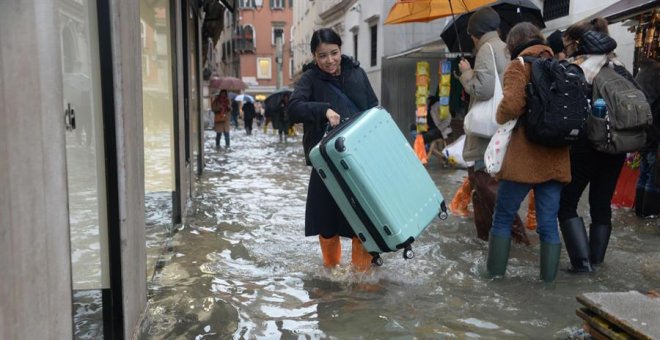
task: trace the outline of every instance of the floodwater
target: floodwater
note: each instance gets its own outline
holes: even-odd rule
[[[487,243],[477,239],[472,219],[452,216],[443,221],[436,219],[414,243],[415,259],[404,260],[400,252],[384,254],[385,265],[366,273],[354,273],[350,267],[350,241],[344,238],[342,265],[333,270],[323,268],[317,237],[304,237],[304,210],[307,182],[311,168],[304,165],[300,136],[289,139],[289,144],[278,143],[276,136],[255,129],[254,135],[247,137],[243,131],[233,130],[231,150],[214,150],[213,132],[206,132],[206,169],[197,184],[190,215],[176,229],[158,260],[161,265],[149,283],[149,307],[139,335],[140,339],[425,339],[452,338],[574,338],[580,336],[581,320],[575,315],[577,294],[598,291],[645,291],[660,285],[660,231],[657,220],[639,220],[628,210],[615,210],[615,226],[605,264],[594,274],[577,276],[561,271],[554,285],[545,285],[538,280],[538,237],[531,231],[532,246],[513,245],[505,279],[491,280],[484,276]],[[465,170],[446,169],[434,158],[427,169],[448,201],[466,174]],[[568,267],[568,257],[562,252],[562,268]],[[583,216],[588,216],[586,206],[581,206]]]

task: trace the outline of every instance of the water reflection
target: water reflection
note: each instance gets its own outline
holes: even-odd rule
[[[385,266],[366,274],[356,274],[346,265],[350,260],[350,242],[343,242],[343,265],[333,270],[323,269],[317,239],[303,237],[304,206],[309,169],[304,164],[299,139],[284,145],[276,142],[276,136],[259,134],[246,137],[242,131],[232,131],[232,149],[215,151],[212,132],[206,136],[206,171],[199,183],[191,214],[172,238],[166,264],[157,274],[150,286],[150,308],[140,339],[197,338],[374,338],[491,338],[514,337],[539,338],[566,338],[577,332],[582,322],[575,315],[575,294],[588,291],[645,290],[657,285],[660,259],[658,231],[654,223],[640,222],[627,210],[615,211],[616,226],[605,265],[594,275],[574,276],[561,271],[554,286],[544,286],[538,279],[538,238],[531,234],[532,246],[513,245],[506,279],[492,281],[483,277],[486,243],[476,239],[472,220],[450,216],[447,221],[436,220],[414,244],[415,258],[406,262],[399,253],[384,255]],[[443,194],[448,198],[461,183],[464,171],[443,169],[433,162],[429,170]],[[562,266],[568,266],[568,258],[562,253]]]

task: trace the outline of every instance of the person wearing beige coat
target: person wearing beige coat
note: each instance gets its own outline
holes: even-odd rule
[[[503,73],[509,61],[505,43],[499,37],[498,30],[500,23],[500,18],[497,12],[488,6],[473,13],[468,20],[468,32],[474,41],[476,54],[473,70],[468,61],[463,60],[458,64],[461,74],[459,78],[465,90],[470,96],[470,108],[478,101],[486,101],[493,97],[497,77],[502,80]],[[474,222],[477,232],[477,237],[487,240],[491,226],[498,183],[485,171],[484,154],[490,139],[467,134],[462,155],[466,161],[475,161],[474,166],[468,168],[468,180],[473,191],[471,195],[473,204]],[[528,244],[522,221],[517,215],[514,221],[516,234],[516,239]]]
[[[540,278],[546,282],[552,282],[556,278],[561,250],[557,219],[561,191],[565,183],[571,182],[569,147],[552,148],[535,144],[527,139],[524,126],[520,124],[514,131],[504,157],[501,171],[497,175],[499,182],[492,227],[490,233],[487,266],[489,276],[501,276],[505,274],[511,238],[511,225],[522,202],[530,189],[534,190],[537,215],[537,230],[540,240]],[[496,121],[501,124],[520,117],[525,113],[526,103],[526,86],[530,80],[531,72],[531,65],[520,60],[517,56],[526,56],[542,58],[552,58],[553,54],[552,50],[544,44],[544,37],[534,25],[524,22],[518,24],[511,29],[507,38],[507,47],[513,60],[504,73],[503,98],[498,107]]]

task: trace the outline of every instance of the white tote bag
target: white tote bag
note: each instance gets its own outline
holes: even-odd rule
[[[512,132],[517,123],[517,119],[513,119],[500,126],[492,137],[488,145],[484,155],[484,160],[487,172],[492,175],[499,173],[511,138]]]
[[[489,138],[494,135],[499,126],[496,120],[496,116],[497,108],[503,96],[503,94],[496,63],[493,49],[491,45],[487,44],[492,52],[495,75],[495,84],[493,96],[489,99],[484,101],[475,101],[464,119],[464,129],[467,134],[485,138]]]

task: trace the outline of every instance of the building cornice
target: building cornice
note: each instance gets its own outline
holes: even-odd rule
[[[341,0],[328,9],[320,13],[319,12],[319,17],[325,22],[326,22],[334,18],[338,17],[342,14],[347,12],[352,5],[358,1],[356,0]]]

